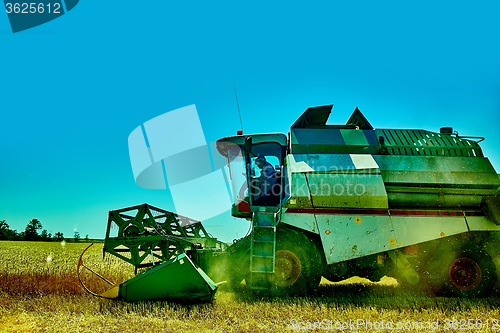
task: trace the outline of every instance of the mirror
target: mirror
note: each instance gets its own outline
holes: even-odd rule
[[[244,148],[246,152],[251,153],[252,149],[252,138],[253,137],[249,136],[245,138]]]

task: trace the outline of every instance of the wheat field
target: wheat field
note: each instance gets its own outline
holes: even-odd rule
[[[75,273],[79,255],[90,244],[82,243],[2,242],[0,244],[0,332],[286,332],[337,331],[360,332],[370,331],[383,332],[473,332],[500,331],[500,298],[496,295],[483,299],[472,300],[452,298],[430,297],[402,291],[394,280],[385,277],[381,282],[373,283],[356,277],[340,283],[333,283],[323,280],[318,290],[306,296],[274,298],[253,293],[243,286],[237,292],[218,290],[214,301],[210,303],[185,305],[159,301],[151,301],[132,303],[98,298],[90,295],[81,286]],[[135,275],[130,265],[108,255],[102,259],[102,244],[95,244],[85,255],[85,264],[116,283],[122,282]],[[92,290],[103,291],[110,287],[83,271],[82,278]]]

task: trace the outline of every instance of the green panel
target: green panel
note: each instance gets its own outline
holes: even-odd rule
[[[295,154],[289,156],[287,165],[292,172],[302,172],[300,173],[315,172],[320,173],[333,172],[343,174],[348,174],[356,172],[361,173],[380,173],[380,171],[377,164],[371,155],[367,154]]]
[[[314,172],[323,173],[327,172],[346,173],[351,173],[357,168],[349,154],[294,154],[289,160],[292,162],[293,157],[293,163],[290,164],[292,172],[299,172],[303,173],[308,172]]]
[[[316,155],[312,154],[301,154],[297,155],[288,155],[286,159],[286,197],[285,208],[337,207],[366,208],[376,208],[387,209],[388,205],[385,187],[376,162],[371,155],[341,154]]]
[[[327,264],[339,262],[387,251],[395,248],[396,243],[395,236],[390,217],[385,215],[378,216],[362,215],[336,215],[318,214],[316,217],[324,251],[325,253]]]
[[[466,219],[468,225],[471,231],[500,231],[500,225],[496,225],[495,223],[484,216],[467,216]]]
[[[292,128],[290,132],[291,142],[291,152],[294,154],[328,154],[351,153],[356,153],[377,154],[379,148],[372,131],[367,131],[351,129],[342,129],[327,126],[323,128]],[[367,135],[371,137],[372,144],[370,145]]]
[[[388,197],[391,208],[398,207],[429,207],[433,208],[440,207],[477,207],[481,205],[483,199],[482,196],[476,195],[459,195],[436,193],[419,193],[397,192],[389,192],[395,188],[388,189]],[[401,190],[401,188],[397,188],[396,190]]]
[[[396,236],[397,242],[397,247],[402,247],[453,235],[463,233],[469,231],[464,217],[438,216],[392,216],[392,222]]]
[[[344,261],[403,247],[432,240],[467,232],[468,228],[464,217],[412,216],[397,216],[345,215],[336,215],[318,214],[316,217],[326,259],[328,264]],[[487,230],[500,230],[499,227],[490,222]],[[476,230],[485,230],[484,221],[475,220],[476,225],[483,223],[482,229]]]
[[[285,157],[285,166],[284,170],[285,176],[285,194],[283,207],[312,207],[309,190],[304,172],[313,171],[313,169],[304,162],[296,162],[293,155],[290,154]]]
[[[280,223],[284,223],[298,228],[304,230],[312,232],[317,234],[319,233],[316,221],[314,214],[300,213],[285,213],[281,217]]]
[[[341,129],[340,131],[346,145],[364,145],[368,146],[369,144],[366,138],[365,134],[362,130],[350,129]]]
[[[374,157],[378,164],[385,182],[394,183],[454,183],[454,180],[446,163],[444,163],[444,158],[439,158],[415,156],[400,156],[380,155]]]
[[[286,202],[284,206],[291,208],[296,207],[305,208],[312,207],[309,189],[306,178],[306,174],[297,173],[291,174],[289,185],[289,195],[290,199]]]
[[[121,297],[127,301],[135,301],[157,299],[163,299],[181,301],[209,301],[213,299],[217,288],[216,284],[183,253],[175,258],[146,271],[121,284],[119,293]]]
[[[500,185],[498,177],[496,173],[488,159],[479,157],[472,158],[466,157],[446,157],[424,156],[400,156],[380,155],[373,156],[380,168],[385,183],[410,184],[433,186],[474,188],[495,189]]]
[[[321,146],[325,146],[325,148],[330,145],[345,145],[343,138],[339,129],[333,128],[323,128],[319,129],[303,128],[294,128],[290,130],[291,136],[291,145],[297,148],[302,147],[303,149],[309,146],[314,145]]]
[[[307,179],[309,184],[309,188],[312,198],[313,207],[342,208],[367,208],[388,209],[388,202],[387,195],[381,175],[377,174],[362,173],[338,174],[331,173],[325,174],[314,174],[307,174]]]

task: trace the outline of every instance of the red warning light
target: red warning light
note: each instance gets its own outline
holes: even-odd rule
[[[237,135],[243,135],[243,131],[242,130],[238,130],[237,133]]]

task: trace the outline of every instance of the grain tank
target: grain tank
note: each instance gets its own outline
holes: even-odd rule
[[[317,286],[322,276],[331,281],[338,281],[353,276],[360,276],[376,281],[385,275],[395,277],[402,285],[460,296],[482,296],[488,294],[497,284],[500,248],[500,178],[478,144],[483,138],[460,136],[450,128],[442,128],[439,133],[423,130],[397,129],[374,129],[357,107],[345,125],[326,125],[333,105],[308,108],[291,127],[288,135],[276,134],[238,135],[217,140],[217,150],[229,161],[227,170],[233,195],[232,216],[248,219],[251,223],[251,233],[227,249],[227,278],[232,285],[237,285],[243,280],[253,288],[287,292],[303,291]],[[266,167],[258,160],[264,160]]]

